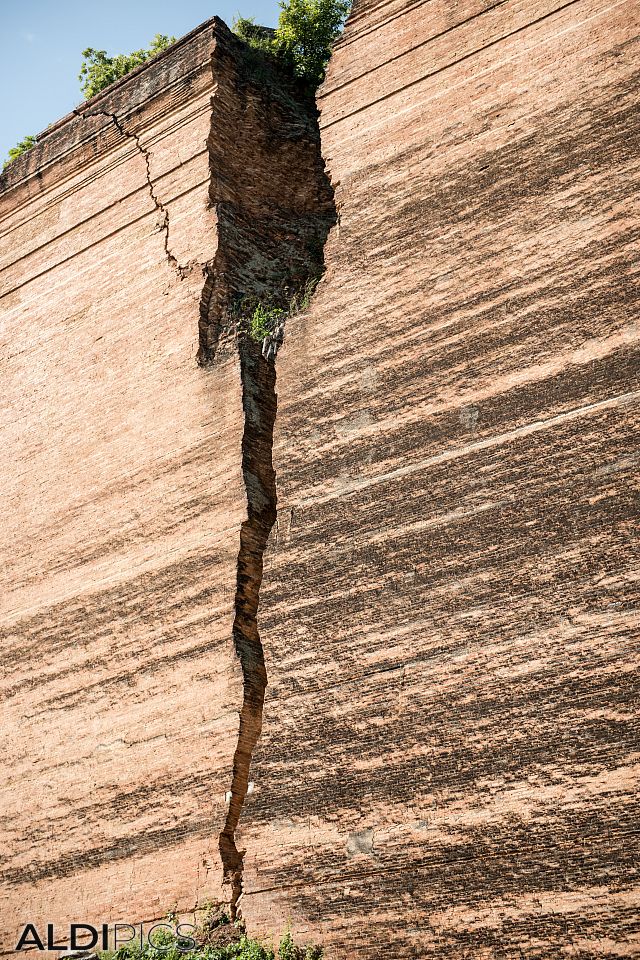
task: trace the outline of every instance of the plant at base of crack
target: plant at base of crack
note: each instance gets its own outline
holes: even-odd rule
[[[195,934],[196,946],[185,948],[186,939],[182,940],[173,933],[166,930],[157,930],[153,935],[153,943],[146,942],[141,946],[139,941],[124,944],[116,951],[105,951],[99,954],[101,960],[276,960],[276,955],[272,947],[246,935],[242,922],[232,923],[226,918],[225,922],[219,916],[215,926],[209,929],[199,928]],[[294,942],[288,930],[281,940],[277,955],[279,960],[321,960],[323,950],[319,947],[299,947]]]
[[[278,950],[278,960],[322,960],[323,954],[322,948],[317,946],[302,948],[296,945],[289,929],[283,936],[280,942]]]
[[[3,165],[3,169],[14,160],[31,149],[36,144],[36,138],[32,136],[27,135],[14,147],[9,150],[8,154],[8,158]]]
[[[324,78],[326,66],[330,57],[333,44],[340,34],[351,5],[350,0],[280,0],[281,10],[277,27],[273,31],[255,24],[254,18],[238,17],[233,23],[233,31],[251,47],[273,56],[311,92],[315,91]]]
[[[205,900],[201,908],[203,912],[203,918],[199,929],[204,932],[232,922],[226,905],[218,904],[211,900]]]
[[[82,92],[87,100],[143,63],[155,56],[176,41],[174,37],[170,37],[166,35],[156,34],[150,44],[148,49],[140,49],[128,54],[119,54],[109,58],[105,50],[98,50],[89,47],[82,52],[83,60],[79,76]]]

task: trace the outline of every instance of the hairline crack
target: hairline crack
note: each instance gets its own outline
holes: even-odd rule
[[[144,158],[146,170],[146,182],[150,196],[157,211],[161,213],[162,217],[159,227],[163,234],[164,240],[164,250],[167,261],[181,280],[190,271],[192,263],[181,265],[170,249],[170,223],[169,212],[167,208],[157,195],[153,181],[150,163],[150,151],[142,144],[140,136],[136,133],[127,129],[121,119],[114,113],[104,110],[92,111],[86,113],[74,108],[73,113],[81,119],[100,116],[104,116],[112,120],[117,130],[123,137],[133,140],[139,152]]]

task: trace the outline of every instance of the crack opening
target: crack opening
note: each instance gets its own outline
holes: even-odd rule
[[[272,461],[273,434],[277,408],[275,364],[262,356],[260,346],[247,337],[241,337],[238,341],[240,360],[244,422],[242,445],[242,470],[246,493],[248,518],[241,525],[238,559],[233,632],[234,647],[243,671],[243,705],[240,713],[238,739],[234,756],[231,795],[225,824],[219,838],[219,846],[224,872],[224,882],[230,885],[230,911],[232,920],[236,919],[243,886],[243,860],[245,851],[238,851],[235,835],[249,784],[249,771],[253,752],[261,732],[267,676],[264,654],[258,628],[257,617],[263,570],[263,559],[269,536],[276,519],[277,505],[276,479]]]

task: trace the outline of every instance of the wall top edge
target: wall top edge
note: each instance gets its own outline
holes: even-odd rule
[[[222,19],[215,16],[202,23],[152,59],[139,66],[49,126],[37,136],[35,146],[9,165],[0,175],[0,196],[42,175],[44,168],[57,161],[88,137],[87,122],[96,115],[104,121],[103,114],[120,115],[136,111],[171,84],[179,83],[182,78],[187,84],[195,66],[203,66],[210,60],[217,41],[229,41],[234,36]]]
[[[189,32],[151,59],[133,69],[123,77],[117,80],[88,100],[84,100],[72,111],[50,125],[35,138],[38,142],[74,118],[78,113],[82,114],[96,112],[102,102],[109,99],[114,92],[135,82],[145,72],[159,68],[163,69],[163,62],[174,55],[180,49],[186,46],[198,36],[212,30],[212,35],[221,28],[228,30],[226,24],[219,17],[214,16]]]

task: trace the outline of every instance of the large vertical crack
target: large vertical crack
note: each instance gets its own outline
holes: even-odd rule
[[[235,345],[239,357],[243,407],[242,473],[246,496],[246,518],[241,525],[237,564],[233,634],[234,649],[242,669],[243,689],[228,808],[218,842],[231,916],[236,919],[243,890],[245,851],[238,848],[237,829],[249,789],[250,765],[262,728],[267,678],[265,658],[258,626],[258,616],[264,556],[277,508],[276,482],[272,453],[277,404],[275,359],[262,356],[262,344],[254,342],[238,322],[237,305],[248,300],[269,302],[323,274],[324,244],[336,217],[332,190],[324,169],[315,105],[267,62],[256,62],[255,56],[220,21],[216,21],[212,68],[215,89],[208,142],[210,173],[209,204],[215,212],[218,243],[214,258],[203,266],[204,282],[200,300],[198,364],[211,370]]]
[[[238,341],[240,360],[244,422],[242,445],[242,471],[247,500],[247,518],[241,525],[238,559],[233,632],[234,647],[243,671],[243,702],[240,714],[238,739],[234,757],[231,795],[225,824],[219,838],[219,847],[223,865],[225,883],[229,884],[231,917],[235,920],[243,883],[243,851],[239,851],[236,842],[236,830],[248,789],[250,764],[255,746],[261,733],[267,674],[263,649],[258,628],[257,616],[263,571],[263,559],[269,535],[276,518],[277,499],[275,474],[272,462],[273,433],[277,407],[275,362],[263,359],[259,346],[246,336]]]

